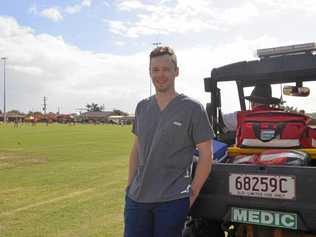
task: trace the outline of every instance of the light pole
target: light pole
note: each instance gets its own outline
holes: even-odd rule
[[[3,121],[5,124],[7,119],[6,116],[6,63],[7,57],[2,57],[1,59],[3,60],[4,64],[3,63],[4,67],[4,85],[3,83],[4,87],[4,99],[3,104],[4,102],[3,107]]]

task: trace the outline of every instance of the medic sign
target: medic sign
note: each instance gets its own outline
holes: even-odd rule
[[[259,225],[274,227],[290,229],[294,229],[295,231],[297,228],[297,214],[293,213],[282,212],[278,212],[266,210],[247,209],[243,208],[232,207],[231,210],[231,221],[234,222]]]

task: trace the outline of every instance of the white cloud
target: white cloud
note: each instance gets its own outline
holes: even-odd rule
[[[39,76],[43,75],[43,70],[41,68],[37,67],[29,66],[13,65],[8,67],[8,70],[12,70],[18,72],[22,74],[26,74],[30,75]]]
[[[194,1],[188,0],[179,0],[175,2],[175,6],[168,5],[169,1],[162,1],[158,4],[146,4],[138,0],[126,0],[118,3],[117,6],[118,10],[122,11],[135,12],[136,20],[132,22],[121,21],[117,29],[118,24],[111,24],[111,20],[108,20],[109,24],[109,28],[112,33],[119,34],[123,36],[134,37],[138,37],[143,35],[164,34],[178,33],[180,34],[202,32],[213,30],[224,30],[244,22],[250,21],[250,19],[259,15],[258,10],[255,5],[248,2],[244,3],[237,7],[220,8],[215,6],[212,1],[204,0],[198,0]]]
[[[173,0],[160,0],[159,4],[164,4],[172,1]]]
[[[86,7],[90,7],[92,3],[92,0],[83,0],[81,4],[81,5]]]
[[[309,14],[314,13],[316,13],[316,9],[315,2],[314,0],[290,0],[286,1],[286,5],[283,0],[255,0],[254,2],[258,4],[261,4],[262,6],[267,8],[267,9],[279,12],[286,12],[293,11],[297,12],[301,11]]]
[[[80,4],[75,5],[68,6],[65,8],[65,12],[67,12],[69,14],[74,14],[80,12],[82,7]]]
[[[98,54],[91,52],[81,50],[77,47],[69,44],[64,41],[62,37],[56,37],[46,34],[40,34],[36,35],[31,29],[19,25],[14,18],[10,18],[0,17],[0,55],[4,55],[8,57],[7,66],[7,79],[8,85],[7,89],[8,109],[16,108],[26,112],[31,109],[35,109],[40,107],[42,103],[41,98],[47,95],[49,103],[48,110],[56,112],[58,106],[62,106],[64,112],[75,112],[75,109],[80,107],[87,103],[96,102],[94,103],[105,104],[107,108],[120,108],[127,111],[132,112],[138,99],[146,96],[147,92],[143,86],[146,82],[147,70],[147,54],[136,54],[129,56],[117,56],[109,54]],[[129,84],[132,79],[133,83]],[[0,108],[2,107],[0,100]]]
[[[0,16],[1,21],[0,22],[0,32],[1,36],[0,38],[0,42],[4,42],[8,37],[11,37],[15,35],[25,35],[32,34],[33,32],[33,30],[29,27],[20,27],[13,17],[2,17]],[[6,47],[5,46],[7,45],[3,44],[5,50]],[[9,43],[12,41],[8,41]],[[19,40],[24,40],[22,39],[21,39]]]
[[[106,22],[109,26],[111,29],[112,33],[117,34],[121,34],[121,32],[127,32],[128,30],[128,24],[121,21],[111,20],[104,20],[104,22]]]
[[[82,9],[84,7],[90,7],[92,3],[92,0],[83,0],[82,2],[78,4],[70,5],[65,8],[65,12],[69,14],[74,14],[79,13]]]
[[[219,20],[221,22],[225,23],[225,25],[228,25],[235,26],[241,23],[247,22],[250,18],[252,18],[256,17],[260,15],[259,10],[253,3],[248,2],[244,4],[237,7],[235,7],[229,8],[225,10],[220,14],[218,14]]]
[[[115,41],[115,45],[120,46],[125,46],[127,43],[123,41]]]
[[[189,34],[211,32],[228,32],[240,27],[245,27],[256,22],[268,21],[274,20],[273,25],[282,24],[285,18],[292,22],[291,19],[314,16],[316,13],[316,5],[314,0],[290,0],[285,2],[282,0],[248,0],[232,1],[186,0],[177,0],[173,1],[165,0],[157,1],[158,3],[151,1],[131,0],[115,1],[114,4],[121,13],[127,12],[135,16],[126,20],[120,20],[120,28],[116,28],[117,24],[110,24],[111,20],[107,20],[110,32],[117,34],[124,37],[138,37],[152,35],[171,34]]]
[[[55,22],[61,21],[63,18],[63,17],[58,8],[56,7],[50,7],[52,8],[43,9],[40,13],[40,15],[49,19]]]
[[[140,10],[138,9],[153,11],[155,10],[155,7],[152,5],[147,5],[142,3],[141,1],[137,0],[131,0],[127,1],[123,1],[118,4],[118,8],[123,11],[125,11]]]
[[[31,6],[28,10],[29,13],[42,16],[47,18],[55,22],[63,20],[63,14],[76,14],[80,12],[83,8],[87,8],[91,7],[92,3],[92,0],[82,0],[80,3],[66,6],[64,7],[56,7],[58,6],[46,8],[39,11],[36,5],[35,4]]]

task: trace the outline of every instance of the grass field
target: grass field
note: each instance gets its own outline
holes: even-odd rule
[[[62,237],[122,237],[123,219],[124,188],[127,181],[127,159],[132,139],[130,126],[123,127],[108,125],[77,125],[73,126],[67,125],[39,125],[35,126],[25,125],[19,128],[14,128],[9,125],[0,125],[0,237],[51,237],[55,236]]]

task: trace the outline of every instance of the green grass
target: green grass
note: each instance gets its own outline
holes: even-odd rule
[[[123,214],[124,190],[127,180],[127,171],[128,155],[132,139],[130,126],[123,127],[108,125],[77,125],[73,126],[67,125],[39,125],[35,126],[25,125],[19,128],[8,125],[0,125],[0,237],[51,237],[55,236],[66,237],[112,237],[122,236],[123,226]]]

